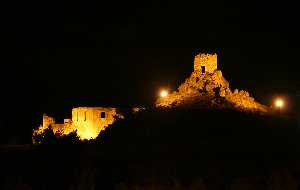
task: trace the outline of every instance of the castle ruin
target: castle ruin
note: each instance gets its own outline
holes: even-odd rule
[[[252,111],[263,113],[268,111],[267,107],[255,101],[253,97],[251,97],[247,91],[236,89],[232,92],[229,86],[229,82],[223,77],[222,72],[218,70],[217,59],[217,54],[207,54],[201,53],[196,55],[194,61],[194,70],[188,78],[174,91],[165,97],[160,97],[156,100],[155,105],[158,108],[191,107],[202,108],[225,109],[236,109],[241,111],[254,112]],[[54,133],[60,136],[67,135],[75,131],[81,140],[90,139],[95,139],[100,133],[104,129],[115,122],[116,119],[121,118],[125,118],[118,111],[116,108],[99,107],[78,107],[72,109],[72,119],[64,119],[64,123],[56,123],[54,118],[43,114],[43,121],[39,128],[33,131],[33,144],[36,136],[43,134],[46,129],[51,128]],[[132,108],[133,113],[141,111],[146,108]]]
[[[102,130],[103,130],[115,121],[116,116],[121,117],[119,116],[121,115],[117,114],[117,109],[115,108],[93,107],[80,107],[72,109],[72,122],[73,124],[76,128],[78,136],[85,139],[92,138],[96,138],[100,132]]]
[[[232,92],[229,86],[229,82],[223,77],[222,72],[218,70],[217,61],[217,53],[211,54],[199,53],[201,54],[196,55],[194,61],[194,70],[188,78],[178,88],[178,90],[171,93],[166,97],[159,97],[155,104],[156,107],[167,108],[171,108],[180,106],[191,107],[208,108],[221,109],[237,109],[243,111],[251,111],[267,112],[267,107],[257,102],[251,97],[247,91],[241,90],[240,91],[236,89]]]
[[[203,73],[201,74],[209,73],[213,73],[216,69],[217,71],[217,54],[209,54],[201,53],[197,55],[196,54],[194,61],[194,71],[197,71]]]
[[[116,108],[92,107],[78,107],[72,109],[72,119],[64,119],[64,123],[56,123],[54,118],[44,114],[43,117],[42,125],[40,125],[38,129],[34,130],[33,135],[33,140],[34,142],[34,137],[38,135],[43,133],[46,129],[51,128],[54,134],[61,135],[67,135],[71,133],[76,131],[78,137],[82,140],[89,139],[93,139],[97,137],[100,133],[103,130],[110,125],[114,123],[117,118],[123,118],[123,116],[118,112]]]

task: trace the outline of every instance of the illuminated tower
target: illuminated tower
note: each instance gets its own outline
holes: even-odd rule
[[[54,125],[55,123],[55,119],[52,117],[48,116],[45,114],[43,114],[43,127],[46,128],[50,126],[50,125]]]
[[[201,72],[203,74],[208,73],[212,73],[216,70],[217,70],[217,53],[211,54],[199,53],[201,54],[196,55],[194,59],[194,71]]]

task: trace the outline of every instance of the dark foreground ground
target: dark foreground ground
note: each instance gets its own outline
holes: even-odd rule
[[[253,114],[246,114],[230,111],[188,110],[160,111],[155,110],[126,116],[126,120],[119,121],[105,131],[96,141],[73,144],[68,144],[64,141],[58,141],[52,144],[35,146],[28,145],[20,146],[2,146],[0,150],[1,161],[0,166],[1,180],[0,189],[86,189],[115,189],[119,190],[136,189],[192,189],[256,189],[300,189],[300,132],[294,119],[284,116],[279,117],[271,116],[264,116]]]

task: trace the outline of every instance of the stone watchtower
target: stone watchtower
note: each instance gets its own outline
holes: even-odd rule
[[[197,71],[202,73],[203,74],[208,73],[212,73],[216,70],[217,70],[217,53],[211,54],[199,53],[201,54],[196,55],[194,59],[194,71]]]

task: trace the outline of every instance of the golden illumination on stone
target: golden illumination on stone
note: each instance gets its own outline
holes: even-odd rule
[[[117,118],[125,119],[122,115],[118,113],[116,108],[92,107],[79,107],[72,109],[72,119],[64,119],[64,123],[56,123],[54,118],[46,115],[45,113],[43,116],[43,121],[39,128],[33,131],[33,144],[34,142],[34,137],[43,133],[47,128],[51,128],[54,133],[59,136],[67,135],[72,132],[76,132],[80,140],[91,139],[95,139],[100,133],[103,130],[110,125],[114,123]]]
[[[240,91],[236,89],[232,92],[230,88],[227,80],[222,76],[222,72],[219,70],[217,70],[217,54],[200,54],[195,56],[194,65],[194,70],[188,78],[179,86],[178,90],[173,92],[169,93],[167,97],[159,97],[154,105],[157,107],[163,107],[170,108],[178,106],[197,106],[206,103],[211,107],[218,108],[233,108],[246,111],[256,111],[267,112],[267,107],[257,102],[251,97],[247,91],[241,90]]]
[[[207,73],[213,73],[216,69],[217,71],[217,54],[209,54],[201,53],[197,55],[196,54],[194,61],[194,71],[196,71],[202,73],[202,74]]]
[[[115,121],[114,115],[115,116],[117,115],[116,108],[91,107],[80,107],[78,108],[74,108],[72,111],[72,122],[75,127],[77,131],[78,136],[83,140],[84,139],[93,139],[97,137],[102,130],[103,130]]]

